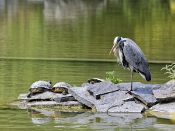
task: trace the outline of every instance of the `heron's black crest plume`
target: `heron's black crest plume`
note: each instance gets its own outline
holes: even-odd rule
[[[121,39],[121,37],[118,37],[117,42],[118,44]]]

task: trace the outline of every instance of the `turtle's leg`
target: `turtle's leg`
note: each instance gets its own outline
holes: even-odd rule
[[[62,93],[63,95],[67,95],[68,94],[68,90],[65,89]]]
[[[31,98],[32,94],[30,91],[27,95],[27,98]]]

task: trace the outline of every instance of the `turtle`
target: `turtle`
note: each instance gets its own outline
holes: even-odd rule
[[[87,79],[87,83],[92,84],[99,83],[105,81],[102,79],[96,78],[92,78],[88,80]]]
[[[58,82],[52,87],[51,91],[55,93],[62,93],[64,95],[70,94],[68,92],[68,89],[72,87],[71,85],[65,82]]]
[[[52,87],[51,85],[51,81],[47,81],[41,80],[35,82],[30,86],[29,93],[27,96],[27,98],[29,98],[34,95],[42,93],[46,91],[50,91]]]

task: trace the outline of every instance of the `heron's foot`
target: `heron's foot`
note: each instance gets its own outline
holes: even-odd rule
[[[128,91],[124,94],[130,94],[131,95],[132,94],[132,90]]]

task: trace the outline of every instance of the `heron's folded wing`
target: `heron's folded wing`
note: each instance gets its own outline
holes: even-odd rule
[[[134,43],[131,42],[133,41],[129,41],[129,43],[125,43],[124,45],[123,52],[124,55],[126,60],[129,64],[131,66],[136,70],[142,72],[143,72],[148,69],[148,64],[146,59],[140,48]]]

